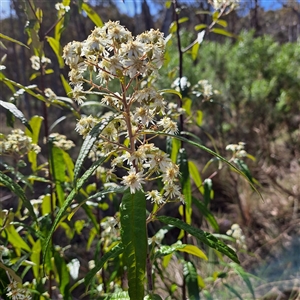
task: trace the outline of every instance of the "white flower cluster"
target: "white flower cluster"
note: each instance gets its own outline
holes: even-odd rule
[[[5,247],[2,245],[0,245],[0,259],[2,262],[2,256],[6,256],[9,255],[9,249]],[[2,210],[3,213],[8,214],[8,211],[6,210]]]
[[[171,86],[173,88],[177,91],[179,92],[188,90],[188,89],[191,85],[191,84],[188,80],[188,78],[184,76],[184,77],[179,78],[179,77],[175,79]]]
[[[70,10],[70,6],[66,6],[62,4],[64,3],[56,3],[55,5],[55,9],[59,11],[66,12],[68,12]]]
[[[215,10],[219,10],[223,9],[228,8],[231,10],[237,8],[239,4],[240,0],[209,0],[210,4],[212,5]]]
[[[7,287],[7,291],[6,296],[10,297],[10,299],[15,300],[31,300],[32,298],[30,294],[29,290],[22,287],[19,287],[19,285],[16,281],[12,281]]]
[[[110,155],[114,157],[111,162],[111,168],[105,171],[106,181],[118,178],[115,174],[117,168],[123,168],[128,170],[128,174],[122,177],[121,183],[125,186],[129,187],[132,194],[143,188],[143,184],[154,179],[160,178],[164,184],[163,191],[152,190],[146,193],[146,198],[152,202],[161,205],[167,201],[171,201],[177,199],[184,202],[184,198],[180,191],[178,183],[179,167],[173,163],[168,155],[153,144],[147,141],[138,146],[134,151],[124,147],[119,141],[119,137],[124,130],[121,125],[123,119],[115,118],[107,126],[100,136],[90,157],[95,160],[100,157],[106,155]],[[80,119],[77,125],[77,131],[86,135],[92,127],[93,123],[105,122],[105,117],[96,122],[96,118],[90,116]]]
[[[39,71],[41,67],[41,63],[45,68],[46,65],[51,63],[51,60],[48,58],[44,56],[41,57],[41,58],[37,56],[32,56],[30,59],[32,66],[31,64],[32,69]]]
[[[53,101],[57,99],[57,95],[54,93],[52,89],[48,88],[47,87],[44,91],[46,97],[47,97],[49,101]]]
[[[78,120],[75,130],[76,131],[85,138],[93,127],[98,123],[100,122],[100,119],[98,119],[90,115],[91,116],[85,117],[87,116],[82,116],[80,120]]]
[[[125,169],[129,168],[128,175],[122,177],[122,184],[130,188],[131,193],[142,189],[142,185],[153,178],[161,178],[164,184],[164,190],[163,194],[156,191],[147,192],[147,199],[158,204],[162,204],[169,200],[176,199],[183,201],[183,196],[180,192],[180,188],[177,184],[179,173],[179,167],[171,161],[168,155],[153,144],[146,141],[140,145],[133,151],[124,148],[124,145],[119,144],[119,137],[124,130],[121,125],[123,120],[116,117],[105,129],[100,136],[100,140],[96,143],[96,147],[98,150],[98,156],[111,154],[115,157],[111,162],[111,166],[112,168],[106,171],[106,179],[108,182],[111,178],[115,178],[114,174],[117,167],[125,168]],[[170,122],[169,118],[160,120],[163,122]],[[136,133],[138,133],[138,128],[135,127]],[[91,120],[91,117],[85,118]],[[170,127],[166,130],[172,130]],[[96,154],[95,159],[98,158]],[[82,123],[83,119],[80,120]]]
[[[207,81],[209,80],[199,80],[197,84],[194,86],[193,87],[193,91],[192,93],[198,97],[202,96],[205,100],[209,100],[214,94],[218,94],[219,93],[218,91],[213,89],[213,86]]]
[[[100,84],[106,84],[114,78],[128,76],[132,79],[141,76],[148,76],[154,73],[156,74],[158,69],[162,66],[164,59],[164,54],[165,44],[162,32],[152,29],[139,35],[135,39],[132,35],[131,32],[117,22],[108,21],[103,27],[96,27],[84,42],[80,42],[74,41],[65,46],[63,54],[66,64],[70,66],[71,70],[69,74],[70,81],[74,85],[73,96],[80,104],[85,98],[86,91],[84,91],[83,83],[86,82],[94,86],[90,81],[84,78],[85,72],[96,72]],[[115,106],[121,99],[116,95],[112,95]]]
[[[236,241],[236,243],[238,247],[246,250],[247,248],[245,241],[245,237],[242,230],[238,224],[234,224],[230,227],[232,228],[226,232],[226,234],[233,237]]]
[[[233,152],[233,157],[242,158],[247,156],[247,152],[244,150],[245,144],[244,142],[240,142],[237,144],[231,144],[227,145],[225,149]]]
[[[4,135],[4,140],[0,142],[0,153],[3,154],[16,154],[20,156],[22,156],[26,154],[31,151],[35,151],[33,152],[38,153],[40,152],[40,147],[37,145],[32,143],[32,139],[26,135],[25,134],[21,129],[14,129],[11,134],[9,134],[5,137]]]
[[[58,133],[51,133],[49,136],[49,140],[51,140],[55,146],[65,151],[67,151],[71,149],[71,148],[75,146],[74,142],[70,140],[67,140],[67,137]]]
[[[101,222],[101,237],[106,243],[109,241],[113,241],[117,240],[118,236],[118,232],[116,229],[118,225],[118,222],[114,217],[108,216],[103,220]]]
[[[176,134],[178,130],[177,123],[172,119],[180,113],[176,105],[172,108],[168,106],[161,93],[152,86],[145,84],[146,80],[149,76],[156,75],[164,60],[165,41],[162,33],[157,30],[150,30],[135,37],[125,28],[117,22],[108,21],[102,28],[95,28],[84,42],[71,42],[64,49],[64,56],[66,63],[71,69],[69,76],[73,89],[73,96],[79,105],[85,100],[87,95],[92,93],[103,96],[100,103],[112,110],[100,117],[84,116],[78,121],[75,130],[85,138],[96,125],[103,128],[89,156],[94,160],[104,156],[111,156],[111,168],[106,171],[106,182],[118,180],[133,193],[144,188],[147,182],[159,179],[163,182],[164,187],[162,191],[153,190],[147,192],[147,199],[160,205],[168,201],[180,200],[184,201],[178,184],[179,168],[176,164],[172,162],[168,155],[150,142],[155,135],[155,131],[159,130],[169,134]],[[109,82],[113,80],[119,81],[120,91],[111,91]],[[126,170],[127,174],[119,179],[116,171],[121,168]],[[178,113],[173,115],[169,113],[169,109]]]

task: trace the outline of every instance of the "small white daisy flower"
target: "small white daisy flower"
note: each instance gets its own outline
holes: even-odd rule
[[[132,194],[134,194],[137,190],[141,190],[142,188],[142,184],[144,184],[145,183],[143,172],[136,172],[136,169],[133,167],[131,167],[130,171],[129,171],[127,176],[123,176],[123,181],[121,181],[122,184],[130,188],[131,195]]]

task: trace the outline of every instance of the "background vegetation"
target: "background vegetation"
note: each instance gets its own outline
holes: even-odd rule
[[[226,167],[219,168],[219,162],[203,151],[186,146],[188,157],[199,169],[202,180],[211,179],[211,185],[204,186],[210,191],[209,210],[219,225],[214,227],[202,210],[194,208],[192,224],[196,227],[219,234],[222,239],[234,223],[239,224],[245,238],[245,247],[229,241],[237,249],[242,269],[219,257],[210,248],[201,247],[207,255],[209,263],[196,258],[190,258],[195,268],[187,264],[184,268],[198,271],[198,287],[206,299],[279,299],[297,299],[300,294],[299,288],[300,264],[298,250],[300,246],[300,101],[300,49],[298,40],[300,24],[299,18],[300,10],[299,3],[291,1],[284,2],[278,10],[265,10],[256,0],[225,16],[227,36],[207,31],[196,57],[187,53],[183,59],[183,74],[191,84],[182,90],[184,107],[191,105],[194,111],[201,111],[197,122],[190,125],[192,117],[186,119],[186,124],[205,146],[230,159],[230,154],[225,149],[227,145],[244,141],[246,151],[250,154],[245,160],[251,177],[265,201],[239,176]],[[113,291],[124,283],[116,281],[122,268],[111,269],[112,264],[106,266],[93,283],[90,294],[84,294],[84,288],[80,280],[89,270],[88,262],[108,249],[97,244],[97,233],[93,232],[92,216],[86,219],[84,211],[79,210],[71,222],[64,222],[54,236],[54,244],[60,245],[54,263],[63,266],[54,280],[58,288],[53,291],[52,299],[64,295],[65,299],[83,296],[90,300],[100,296],[102,291],[110,291],[105,282],[114,283]],[[151,28],[158,28],[168,35],[175,17],[172,5],[168,8],[159,2],[134,2],[132,17],[121,12],[120,5],[112,1],[92,1],[91,6],[103,21],[118,20],[135,34]],[[6,55],[4,72],[6,77],[25,86],[36,84],[40,87],[40,77],[31,69],[30,58],[35,53],[15,43],[2,39],[5,49],[1,48],[1,56]],[[181,24],[181,40],[183,50],[193,42],[203,25],[210,26],[212,19],[211,15],[198,13],[203,10],[212,11],[209,3],[196,1],[191,3],[178,3],[180,10],[179,18],[189,18]],[[64,45],[73,40],[83,41],[95,26],[86,12],[74,0],[70,5],[66,29],[60,34],[60,46]],[[10,15],[1,21],[1,33],[27,44],[30,25],[24,30],[26,22],[33,19],[25,9],[25,1],[12,0]],[[75,105],[63,108],[61,104],[48,107],[49,125],[61,117],[61,122],[55,125],[55,131],[68,136],[76,145],[71,157],[75,161],[82,143],[74,129],[78,112]],[[175,286],[181,286],[184,277],[179,264],[182,258],[179,254],[165,268],[167,276],[160,273],[155,279],[158,288],[157,293],[163,298],[182,299],[183,292]],[[31,192],[28,184],[30,168],[9,158],[2,158],[1,170],[23,186],[30,199],[36,199],[49,190],[48,184],[36,180]],[[16,104],[28,120],[37,115],[42,115],[44,103],[28,93],[13,95],[9,86],[1,81],[1,100]],[[47,66],[51,71],[43,80],[44,86],[52,89],[56,95],[67,97],[66,89],[61,82],[60,74],[67,78],[68,69],[60,65],[53,48],[45,39],[43,43],[45,56],[50,58],[52,63]],[[155,83],[159,89],[171,88],[178,75],[180,61],[176,39],[169,42],[165,65]],[[57,35],[53,26],[58,14],[51,1],[35,1],[35,5],[43,10],[42,27],[38,30],[40,37]],[[1,186],[1,221],[5,223],[6,210],[12,209],[11,221],[16,222],[15,229],[22,218],[20,202],[7,188]],[[15,251],[9,259],[14,263],[21,257],[18,266],[14,265],[16,273],[19,267],[23,281],[38,278],[36,269],[28,271],[31,267],[25,263],[35,258]],[[120,201],[119,197],[111,197],[107,208],[104,203],[92,210],[96,221],[108,226],[108,216],[113,216]],[[6,135],[10,133],[9,125],[14,124],[15,128],[24,127],[8,113],[6,109],[1,109],[1,133]],[[75,279],[62,280],[68,263],[80,257],[79,276]],[[45,132],[41,129],[39,140],[42,150],[37,165],[43,165],[47,160],[47,149],[43,142]],[[199,80],[207,80],[212,86],[212,94],[206,95]],[[172,230],[165,238],[168,244],[176,242],[179,233]],[[86,105],[81,112],[87,115],[105,112]],[[0,295],[5,299],[5,273],[2,267]],[[91,180],[85,190],[88,194],[99,188]],[[198,192],[194,185],[193,190],[199,199],[205,203],[207,194]],[[8,246],[11,242],[1,229],[1,243]],[[179,211],[165,207],[166,213],[178,217]],[[159,271],[166,261],[162,260],[156,266]],[[43,281],[41,277],[37,285],[42,292]],[[69,178],[65,187],[66,192],[70,192]],[[64,284],[72,287],[67,294]],[[83,168],[88,169],[91,162],[86,162]],[[6,262],[7,257],[2,254],[2,264]],[[167,99],[172,102],[174,97],[168,94]],[[221,23],[214,28],[224,29]],[[8,165],[19,166],[13,170]],[[48,217],[43,222],[53,222]],[[97,292],[97,286],[101,286],[102,290]],[[94,95],[89,100],[98,100]],[[34,124],[39,127],[37,117]],[[27,158],[21,158],[28,164]]]

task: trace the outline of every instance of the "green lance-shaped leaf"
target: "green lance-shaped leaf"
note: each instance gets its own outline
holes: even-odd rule
[[[30,182],[28,177],[22,174],[22,173],[18,171],[17,172],[15,168],[7,164],[2,161],[0,161],[0,165],[4,167],[5,169],[5,170],[10,172],[12,177],[14,177],[16,181],[20,183],[21,182],[27,186],[31,191],[33,191],[33,187],[31,182]],[[18,163],[18,165],[26,164],[23,160],[19,160]]]
[[[13,265],[12,268],[16,273],[18,271],[20,267],[22,267],[27,264],[27,261],[31,254],[29,251],[28,253],[27,253],[23,255],[19,258],[17,260]],[[21,223],[20,226],[24,225],[25,224]],[[28,227],[32,229],[32,227],[29,227],[28,225]],[[15,225],[17,225],[16,223]]]
[[[191,54],[193,62],[194,61],[197,59],[198,53],[200,46],[200,44],[199,43],[195,43],[192,47],[191,50]]]
[[[7,81],[4,80],[7,79],[5,75],[0,71],[0,81],[4,82],[8,88],[9,88],[12,93],[15,93],[16,91],[14,85]]]
[[[227,284],[223,282],[223,285],[231,292],[237,297],[239,298],[237,299],[243,300],[243,299],[239,293],[230,285]]]
[[[70,278],[69,271],[64,258],[56,251],[55,251],[54,255],[55,269],[57,270],[59,281],[59,289],[63,297],[63,299],[67,300],[71,300],[72,299],[70,295],[70,285],[69,287],[70,282]]]
[[[0,105],[9,111],[17,118],[32,132],[32,129],[30,125],[22,112],[12,103],[7,102],[0,100]]]
[[[138,191],[134,194],[131,194],[129,188],[123,196],[121,206],[120,205],[121,234],[122,242],[124,246],[124,253],[123,255],[124,261],[127,267],[128,277],[129,295],[131,299],[138,300],[142,300],[144,297],[145,269],[146,265],[147,247],[146,218],[146,204],[145,195],[142,191]]]
[[[212,28],[210,31],[215,33],[218,34],[230,37],[238,38],[237,37],[235,34],[229,32],[224,29],[220,28]]]
[[[196,113],[196,115],[195,120],[197,125],[200,126],[202,125],[203,116],[203,112],[201,110],[197,110]]]
[[[247,177],[251,183],[254,183],[253,178],[249,169],[247,165],[243,160],[239,159],[235,159],[234,161],[238,166],[238,167]]]
[[[66,211],[69,207],[75,196],[81,188],[86,181],[95,171],[106,159],[106,157],[101,158],[95,162],[93,164],[83,175],[80,179],[76,182],[75,187],[70,193],[64,202],[57,214],[50,230],[46,238],[45,237],[44,249],[43,260],[44,262],[47,255],[48,251],[48,250],[51,240],[51,238],[56,228],[63,216]]]
[[[252,284],[250,280],[250,276],[253,276],[245,271],[242,267],[234,263],[230,263],[230,265],[241,277],[246,284],[248,288],[251,293],[254,300],[256,299],[254,290]]]
[[[155,259],[163,257],[173,253],[178,250],[186,247],[186,244],[183,244],[177,243],[170,246],[165,245],[161,245],[160,248],[155,251],[154,258]]]
[[[196,59],[198,55],[198,52],[199,48],[202,43],[203,42],[206,31],[204,30],[202,30],[202,31],[198,33],[197,38],[194,42],[192,47],[191,50],[191,55],[193,60],[197,60]]]
[[[190,19],[187,17],[183,17],[179,19],[178,22],[180,24],[181,24],[188,21]]]
[[[197,31],[202,30],[208,27],[207,26],[206,24],[205,24],[199,24],[194,27],[194,29]]]
[[[182,106],[188,116],[192,115],[191,114],[192,99],[188,98],[189,97],[184,97],[183,100],[183,106]]]
[[[234,262],[239,263],[238,257],[237,256],[234,250],[226,245],[211,234],[202,230],[189,225],[182,221],[178,219],[172,217],[162,216],[158,216],[160,217],[156,217],[156,219],[166,224],[175,226],[176,227],[183,230],[197,238],[197,239],[210,247],[215,249],[220,252],[224,254],[234,261]]]
[[[185,279],[185,282],[187,286],[189,297],[190,300],[199,300],[200,298],[199,293],[200,295],[199,285],[198,287],[197,271],[193,263],[189,261],[190,262],[184,262],[183,270],[183,274]]]
[[[59,67],[62,68],[64,67],[64,61],[62,57],[62,51],[61,46],[59,40],[55,39],[52,37],[47,37],[47,40],[50,46],[54,52],[57,58],[59,63]]]
[[[171,150],[170,155],[172,162],[176,163],[177,162],[177,158],[180,147],[181,149],[181,144],[180,140],[174,139],[170,139],[171,141],[171,148],[170,148]]]
[[[193,255],[205,260],[208,260],[206,256],[203,251],[202,251],[196,246],[192,245],[188,245],[179,243],[176,243],[170,246],[162,245],[161,244],[160,248],[155,251],[154,258],[155,259],[163,257],[173,253],[176,251],[185,252]]]
[[[118,193],[124,194],[127,188],[124,186],[118,186],[106,189],[105,189],[90,196],[91,197],[86,198],[82,201],[79,202],[79,203],[72,211],[69,215],[68,218],[69,221],[78,210],[81,206],[84,209],[87,215],[94,224],[95,228],[97,225],[95,226],[95,222],[97,224],[97,220],[96,222],[94,215],[91,212],[89,208],[85,203],[90,200],[97,198],[101,199],[103,196],[107,194]]]
[[[94,212],[91,208],[91,207],[86,204],[83,204],[82,207],[86,214],[90,223],[94,225],[93,226],[97,234],[99,232],[99,228],[100,226],[99,222],[98,222]],[[69,220],[72,213],[68,216],[68,220]],[[88,249],[90,245],[87,244],[87,249]],[[93,242],[93,241],[94,240],[90,241]]]
[[[40,76],[41,76],[41,72],[36,72],[34,73],[30,76],[29,81],[31,81],[35,79]],[[46,69],[44,72],[45,75],[48,75],[54,73],[54,70],[52,69]]]
[[[163,90],[159,90],[159,93],[162,95],[167,93],[169,94],[173,94],[177,95],[181,100],[182,98],[182,97],[181,93],[173,89],[161,89]]]
[[[17,283],[22,283],[22,279],[18,276],[14,270],[10,268],[5,265],[0,261],[0,268],[6,271],[14,281],[19,282]]]
[[[24,192],[22,188],[13,180],[11,178],[0,171],[0,183],[7,187],[9,189],[19,197],[22,201],[25,207],[28,209],[29,213],[34,220],[37,220],[34,211],[33,207],[31,203],[26,197]]]
[[[203,193],[202,181],[200,173],[195,163],[191,161],[188,162],[188,163],[190,175],[196,186],[201,193]]]
[[[7,49],[4,44],[0,41],[0,48],[7,50]],[[4,55],[1,59],[1,63],[5,61],[6,57],[6,55]]]
[[[165,6],[168,10],[171,6],[172,4],[172,1],[169,1],[169,0],[165,2]]]
[[[215,22],[221,26],[225,28],[229,25],[228,24],[225,20],[220,19],[215,21]]]
[[[221,161],[222,161],[228,165],[235,171],[239,174],[243,176],[248,182],[253,189],[258,193],[262,200],[263,200],[263,198],[261,194],[252,183],[245,174],[241,171],[239,169],[226,159],[217,153],[206,147],[200,144],[183,137],[178,135],[169,134],[164,132],[153,131],[150,132],[157,135],[163,135],[168,137],[172,137],[179,140],[203,150],[214,156]]]
[[[213,21],[217,21],[220,16],[221,18],[221,13],[219,11],[215,11],[212,15],[212,17]]]
[[[93,23],[98,27],[102,27],[103,25],[103,23],[101,19],[97,13],[86,3],[82,3],[81,7],[86,13]]]
[[[63,75],[61,74],[60,76],[65,92],[69,97],[69,95],[72,91],[72,88],[71,87]]]
[[[13,114],[8,110],[6,110],[6,126],[9,127],[14,128],[15,118]]]
[[[191,209],[192,195],[190,177],[188,161],[186,150],[182,147],[179,151],[177,161],[179,165],[181,177],[180,178],[182,189],[183,194],[185,199],[187,213],[191,213]]]
[[[75,164],[74,173],[74,181],[78,178],[80,170],[85,159],[88,155],[94,144],[99,137],[99,135],[105,128],[109,123],[112,120],[117,116],[115,115],[114,115],[109,118],[105,120],[100,120],[102,121],[97,124],[96,124],[85,139],[79,153],[77,160]]]
[[[88,272],[84,279],[85,285],[88,286],[91,282],[91,280],[95,277],[97,273],[104,265],[108,260],[114,258],[123,253],[124,249],[124,248],[121,242],[115,246],[108,252],[103,255],[98,262],[97,260],[95,266],[95,267]]]
[[[31,262],[35,265],[32,266],[32,270],[35,277],[36,278],[38,278],[39,274],[40,266],[40,259],[41,245],[41,241],[39,238],[38,240],[34,242],[31,249],[32,251],[30,258]]]
[[[87,201],[92,199],[99,198],[104,195],[111,193],[120,193],[124,194],[127,188],[124,186],[114,186],[110,188],[109,188],[90,196],[90,197],[87,198]]]
[[[66,29],[68,24],[70,20],[70,15],[71,11],[69,10],[70,11],[65,11],[63,17],[60,19],[58,21],[54,29],[54,38],[58,41],[60,40],[62,32]],[[62,3],[65,6],[70,6],[70,0],[63,0]]]
[[[172,138],[167,136],[166,139],[166,153],[171,156],[172,150],[172,140],[173,140]]]
[[[5,231],[7,235],[7,239],[9,243],[13,246],[17,256],[20,256],[21,254],[21,249],[23,249],[27,251],[27,252],[31,252],[32,250],[32,249],[20,235],[18,231],[16,229],[14,224],[10,224],[5,227]]]
[[[196,256],[207,261],[208,259],[204,252],[197,247],[198,246],[192,245],[185,245],[185,247],[180,249],[179,250],[179,251],[188,253],[192,255]]]
[[[206,300],[214,300],[212,296],[208,290],[203,290],[203,294],[204,294]]]
[[[219,232],[219,228],[218,224],[213,215],[203,203],[197,199],[193,197],[192,200],[193,203],[198,209],[210,224],[215,231],[218,232]]]
[[[62,152],[65,164],[70,180],[71,181],[73,181],[74,177],[74,164],[72,159],[69,154],[65,151],[61,150]]]
[[[35,93],[32,89],[25,86],[7,78],[5,77],[3,78],[2,79],[0,75],[0,80],[4,82],[6,85],[10,86],[14,86],[19,88],[20,89],[24,89],[27,93],[36,98],[39,100],[44,101],[42,102],[47,102],[47,99],[43,96],[40,94]]]
[[[177,30],[177,24],[175,21],[171,23],[169,27],[169,30],[170,34],[175,33]]]
[[[1,33],[0,34],[0,38],[4,39],[9,41],[20,45],[27,48],[27,49],[31,49],[29,47],[21,42],[10,37]]]
[[[65,181],[66,171],[66,167],[64,159],[62,150],[59,148],[53,145],[52,141],[49,141],[51,155],[50,156],[50,161],[51,171],[55,184],[55,188],[57,196],[59,201],[59,205],[62,206],[65,199],[64,192],[64,188],[63,186]]]
[[[43,121],[43,117],[39,116],[34,116],[30,119],[29,124],[33,130],[31,131],[28,129],[27,128],[25,132],[27,136],[31,137],[33,145],[34,144],[38,144],[40,130],[42,121]],[[31,168],[33,172],[35,172],[37,168],[37,155],[34,151],[30,151],[28,154],[28,159],[31,164]]]

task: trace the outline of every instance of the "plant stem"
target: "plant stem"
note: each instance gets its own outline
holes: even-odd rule
[[[53,183],[53,179],[51,167],[52,145],[48,144],[50,143],[49,138],[49,130],[48,111],[47,104],[44,102],[42,103],[43,107],[44,129],[44,135],[46,139],[46,142],[48,146],[47,156],[48,166],[47,165],[48,171],[49,186],[50,192],[50,200],[51,218],[52,224],[54,221],[54,199],[53,194],[54,190]],[[45,98],[44,89],[45,91],[45,86],[44,82],[45,78],[45,71],[43,66],[42,65],[41,56],[40,58],[40,69],[41,73],[40,80],[40,88],[43,95]],[[49,285],[48,292],[51,299],[52,297],[52,272],[50,269],[49,280]],[[53,242],[53,234],[51,238],[52,240],[52,244]]]
[[[175,20],[177,27],[176,31],[177,39],[177,46],[179,58],[179,85],[180,91],[182,94],[181,81],[181,80],[183,76],[183,52],[181,46],[180,32],[180,28],[178,6],[177,0],[173,0],[173,6],[174,10]],[[183,116],[184,115],[180,114],[179,121],[179,132],[184,131],[184,123]],[[183,104],[181,98],[178,97],[178,104],[181,109]]]
[[[102,217],[101,214],[101,210],[99,206],[97,208],[97,223],[99,224],[98,235],[99,240],[101,240],[101,221]],[[107,291],[106,279],[105,272],[105,268],[101,268],[101,274],[103,286],[103,290],[105,294]],[[95,178],[96,188],[98,192],[101,189],[99,180],[96,174]],[[103,257],[104,253],[103,246],[104,242],[100,242],[100,258]]]
[[[151,294],[153,290],[153,285],[152,270],[152,266],[150,258],[149,245],[147,248],[147,259],[146,264],[147,280],[148,294]]]
[[[177,0],[173,0],[173,5],[176,25],[177,45],[178,52],[179,58],[179,88],[182,95],[182,91],[181,80],[183,76],[183,52],[181,46],[180,32],[179,13],[179,9],[178,5]],[[184,277],[183,276],[182,294],[182,298],[183,300],[187,299],[186,290],[186,282]],[[183,114],[180,114],[179,121],[179,130],[180,132],[184,131],[184,123]],[[183,213],[183,220],[186,224],[187,217],[186,214],[186,210],[184,206]],[[187,234],[184,230],[183,243],[187,245]],[[182,98],[179,98],[178,103],[180,108],[182,108],[183,103],[181,99]],[[188,254],[184,252],[183,256],[185,261],[188,261]],[[184,146],[182,141],[181,144],[181,148],[185,147]]]
[[[122,96],[122,100],[124,108],[124,110],[123,114],[127,127],[128,136],[130,141],[130,148],[133,153],[135,150],[135,143],[134,136],[132,130],[130,112],[130,104],[127,103],[126,96],[126,88],[125,83],[122,83],[121,81]]]

